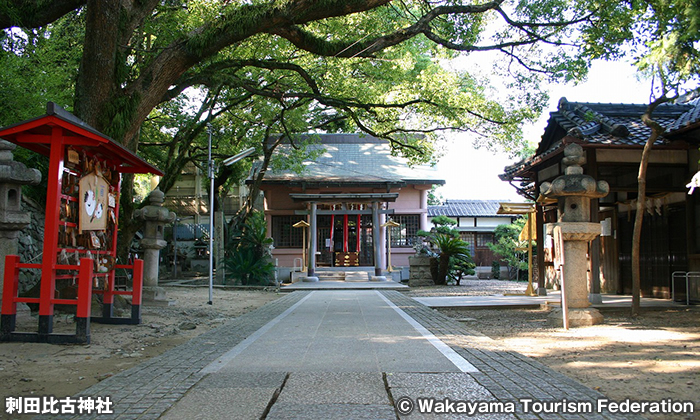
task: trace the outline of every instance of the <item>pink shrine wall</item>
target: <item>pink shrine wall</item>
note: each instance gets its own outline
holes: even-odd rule
[[[393,209],[396,215],[403,214],[420,214],[420,229],[429,230],[427,198],[431,185],[410,185],[389,191],[394,193],[398,192],[399,196],[395,202],[388,203],[388,209]],[[296,210],[307,210],[305,203],[296,203],[290,198],[289,193],[302,193],[302,188],[293,188],[283,185],[264,185],[262,188],[265,195],[264,208],[269,236],[272,232],[272,215],[294,215]],[[295,258],[301,258],[302,248],[275,248],[272,254],[278,261],[278,267],[293,267]],[[387,193],[386,189],[348,188],[327,188],[317,189],[306,189],[303,193],[312,194],[331,194],[368,193]],[[397,267],[408,266],[408,257],[415,254],[415,250],[411,248],[399,248],[393,247],[391,251],[392,266]],[[380,228],[381,256],[381,269],[386,269],[387,258],[386,253],[386,228]],[[384,224],[387,220],[386,215],[380,214],[380,224]],[[299,220],[305,217],[300,215]]]

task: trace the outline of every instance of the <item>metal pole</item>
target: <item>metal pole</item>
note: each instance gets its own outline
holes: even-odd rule
[[[213,229],[214,225],[214,163],[212,159],[212,126],[208,122],[207,126],[208,136],[208,173],[210,180],[210,204],[209,211],[210,215],[209,228],[209,299],[208,304],[213,305],[213,237],[214,233]]]
[[[177,279],[177,232],[178,220],[176,217],[174,221],[173,234],[173,270],[172,275],[173,279]]]
[[[306,243],[307,245],[306,238],[306,227],[302,227],[303,236],[302,251],[302,265],[303,269],[306,269],[306,256],[307,248]]]
[[[391,227],[387,227],[386,229],[387,235],[387,257],[388,259],[387,270],[390,274],[392,272],[391,257]]]
[[[533,269],[532,252],[532,229],[534,221],[532,216],[532,212],[527,213],[527,224],[528,232],[527,230],[528,254],[528,285],[525,294],[529,296],[533,296],[535,294],[532,286],[533,282],[533,277],[532,273]]]

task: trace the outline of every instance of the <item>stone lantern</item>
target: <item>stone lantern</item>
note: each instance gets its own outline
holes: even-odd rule
[[[13,151],[17,145],[0,139],[0,290],[2,290],[5,258],[8,255],[18,255],[18,233],[31,222],[31,214],[21,209],[22,193],[22,185],[37,184],[41,181],[40,170],[28,168],[23,164],[13,160]]]
[[[134,212],[134,219],[139,220],[144,222],[143,237],[141,241],[141,246],[144,250],[144,276],[143,299],[148,301],[165,300],[165,292],[162,288],[158,287],[159,267],[159,253],[161,249],[165,247],[167,243],[164,239],[164,224],[175,222],[175,213],[162,206],[164,199],[164,193],[158,189],[152,191],[148,198],[150,204]]]
[[[609,193],[609,184],[604,181],[597,181],[590,176],[584,175],[582,166],[585,162],[582,146],[577,144],[571,144],[565,147],[562,163],[565,167],[565,174],[556,178],[552,183],[544,182],[540,188],[541,194],[548,198],[556,198],[558,202],[558,222],[546,225],[547,233],[561,238],[563,243],[556,243],[558,250],[562,255],[564,263],[561,267],[561,275],[564,280],[564,291],[567,301],[569,326],[577,326],[594,325],[602,322],[603,318],[598,310],[590,307],[587,276],[588,266],[587,255],[589,242],[600,234],[600,224],[590,222],[590,201],[594,198],[602,198]],[[555,311],[550,316],[550,324],[563,325],[562,312]]]

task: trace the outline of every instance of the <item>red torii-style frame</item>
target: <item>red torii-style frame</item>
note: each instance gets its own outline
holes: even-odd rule
[[[49,157],[49,166],[45,218],[45,232],[41,264],[20,263],[19,256],[7,256],[5,264],[4,285],[0,325],[0,341],[46,342],[51,343],[90,343],[90,321],[115,324],[139,324],[141,319],[140,312],[143,275],[143,261],[136,259],[132,265],[115,265],[106,273],[95,272],[93,260],[81,256],[79,264],[59,264],[59,227],[77,229],[76,223],[61,221],[61,210],[62,200],[68,205],[79,200],[64,194],[63,185],[64,173],[72,173],[65,165],[69,148],[74,152],[81,153],[88,159],[97,161],[111,169],[116,181],[114,211],[115,221],[111,238],[111,249],[104,251],[94,251],[99,258],[106,255],[116,258],[117,226],[122,173],[148,173],[163,175],[161,171],[146,162],[130,151],[55,104],[48,102],[46,115],[0,129],[0,138]],[[53,334],[53,322],[54,308],[56,304],[76,305],[76,335]],[[19,302],[39,304],[38,333],[15,332],[16,308]],[[23,298],[18,296],[19,269],[41,269],[40,298]],[[77,278],[77,299],[60,299],[56,297],[56,280],[61,277],[59,270],[77,272],[69,277]],[[130,295],[132,299],[132,313],[130,318],[116,318],[112,316],[113,295]],[[133,270],[133,283],[131,291],[115,291],[115,272],[116,268]],[[103,312],[101,317],[90,317],[92,293],[103,294]],[[105,286],[100,290],[93,290],[93,283],[99,278],[105,278]],[[68,249],[77,255],[85,254],[88,249]]]

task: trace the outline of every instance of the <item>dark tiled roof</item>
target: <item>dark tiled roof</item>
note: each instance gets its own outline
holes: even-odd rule
[[[550,117],[535,155],[516,164],[506,167],[501,179],[506,180],[515,179],[520,171],[540,162],[563,149],[565,138],[583,145],[629,147],[643,147],[652,131],[642,123],[641,117],[647,108],[647,104],[614,104],[570,102],[562,98],[556,111],[550,113]],[[661,104],[653,113],[654,119],[669,131],[697,122],[700,115],[700,105],[682,104]],[[660,136],[654,144],[655,147],[671,144],[667,136]]]
[[[700,124],[700,100],[695,100],[695,106],[680,116],[678,119],[668,126],[667,130],[671,133],[677,132],[695,125]]]
[[[450,217],[513,217],[509,215],[501,215],[497,214],[500,201],[496,200],[446,200],[445,204],[437,206],[428,206],[428,216],[431,217],[442,215]]]

